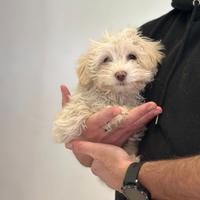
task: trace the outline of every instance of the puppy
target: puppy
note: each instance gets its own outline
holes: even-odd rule
[[[106,132],[111,132],[115,129],[122,123],[130,109],[141,104],[143,100],[141,93],[147,84],[152,81],[157,71],[157,66],[161,61],[163,57],[163,47],[159,41],[153,41],[147,37],[143,37],[136,29],[129,28],[117,33],[113,34],[106,33],[100,41],[92,41],[89,50],[79,60],[78,72],[79,83],[76,91],[70,98],[70,100],[55,120],[53,125],[54,139],[56,143],[67,143],[80,135],[86,127],[86,122],[89,117],[95,113],[109,106],[119,106],[122,110],[121,114],[114,118],[102,128]],[[125,150],[130,154],[135,155],[137,154],[137,144],[144,132],[142,132],[129,138],[129,140],[125,146]]]

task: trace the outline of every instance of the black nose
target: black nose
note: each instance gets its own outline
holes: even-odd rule
[[[116,80],[117,79],[120,81],[124,81],[127,75],[127,72],[123,71],[119,71],[115,73]]]

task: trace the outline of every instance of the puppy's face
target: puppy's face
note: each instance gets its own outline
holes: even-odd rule
[[[136,30],[132,29],[127,29],[119,33],[111,35],[107,33],[103,38],[103,39],[97,42],[93,41],[89,50],[86,54],[81,57],[79,64],[78,72],[80,85],[83,87],[90,87],[94,86],[99,89],[103,91],[111,91],[115,93],[126,93],[129,91],[135,92],[137,93],[143,89],[147,83],[151,81],[157,71],[157,65],[161,60],[163,56],[161,51],[162,47],[159,42],[154,42],[147,38],[141,36]]]

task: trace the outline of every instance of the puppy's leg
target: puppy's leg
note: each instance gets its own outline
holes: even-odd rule
[[[135,136],[130,137],[127,142],[123,147],[126,152],[137,162],[141,161],[140,160],[140,156],[138,156],[138,145],[144,135],[144,131],[143,131],[139,133],[134,135]]]
[[[133,138],[129,138],[128,142],[123,146],[123,149],[128,153],[131,158],[137,162],[138,162],[140,161],[140,157],[138,156],[136,156],[138,151],[138,141],[133,140]]]
[[[122,111],[121,114],[120,114],[115,117],[109,122],[104,126],[104,128],[105,132],[109,132],[108,133],[110,132],[119,126],[124,120],[128,114],[128,109],[125,107],[121,107]]]

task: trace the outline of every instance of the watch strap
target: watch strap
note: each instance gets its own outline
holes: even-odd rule
[[[144,163],[145,162],[135,162],[131,164],[130,164],[128,168],[124,179],[123,186],[129,185],[133,185],[137,184],[138,180],[138,177],[140,169]]]

